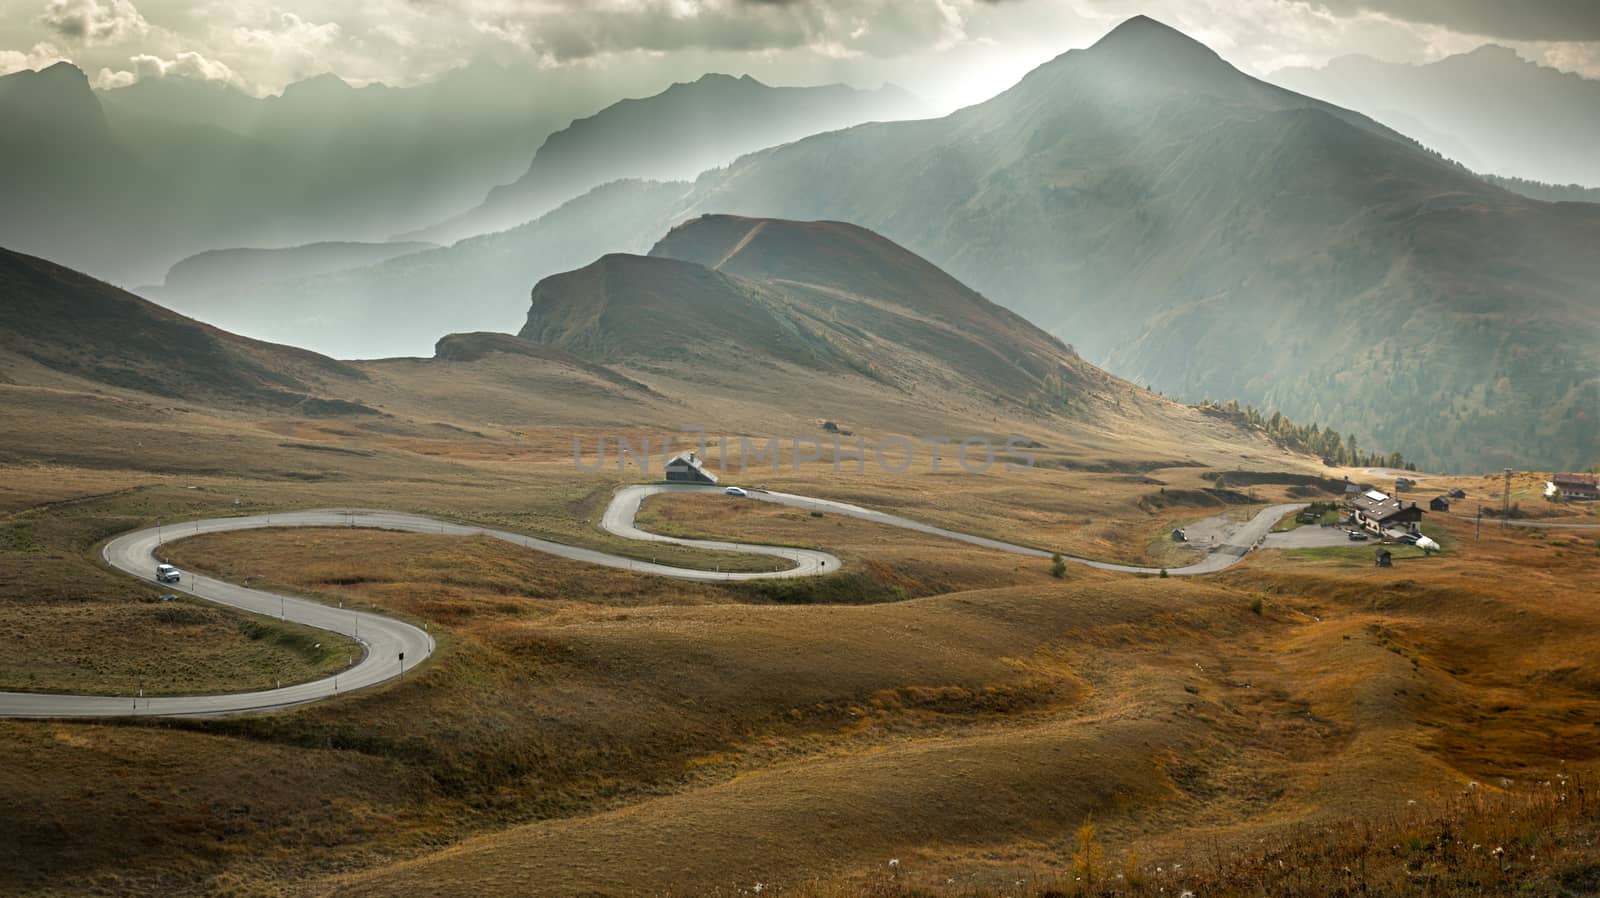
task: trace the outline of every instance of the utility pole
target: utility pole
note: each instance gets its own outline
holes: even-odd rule
[[[1503,497],[1502,531],[1509,528],[1509,513],[1512,473],[1512,469],[1508,467],[1504,469],[1504,477],[1505,479]]]

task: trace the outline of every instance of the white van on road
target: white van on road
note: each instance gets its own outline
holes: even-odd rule
[[[167,564],[159,564],[156,569],[155,579],[159,582],[164,583],[176,583],[180,581],[180,572],[173,565]]]

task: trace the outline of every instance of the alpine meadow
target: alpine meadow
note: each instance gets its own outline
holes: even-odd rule
[[[0,767],[0,894],[19,897],[788,896],[795,898],[1323,898],[1600,894],[1600,399],[1600,9],[1574,3],[1021,0],[684,0],[680,2],[26,0],[0,5]]]

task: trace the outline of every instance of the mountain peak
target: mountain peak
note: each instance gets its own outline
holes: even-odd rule
[[[1465,59],[1494,64],[1522,66],[1536,66],[1536,64],[1523,58],[1517,51],[1507,46],[1491,43],[1480,46],[1465,54],[1461,54],[1453,58]]]
[[[71,62],[59,61],[44,68],[36,70],[26,69],[7,75],[0,75],[0,79],[14,85],[27,84],[31,85],[36,89],[47,86],[69,89],[75,87],[80,87],[87,91],[89,86],[87,77],[83,71]]]
[[[1125,20],[1114,28],[1103,37],[1102,41],[1115,38],[1119,35],[1123,35],[1149,31],[1168,33],[1182,37],[1182,33],[1149,15],[1139,14]]]
[[[1098,89],[1115,93],[1194,92],[1228,93],[1239,87],[1241,76],[1236,69],[1203,43],[1160,21],[1141,15],[1124,21],[1087,49],[1070,51],[1031,73],[1022,83],[1032,85],[1031,90],[1059,88],[1058,78],[1086,77],[1098,85]]]
[[[63,147],[87,140],[103,141],[109,138],[103,111],[83,71],[73,64],[63,61],[40,70],[23,70],[0,78],[0,117],[20,135],[47,143],[54,142]]]
[[[1138,15],[1123,22],[1095,43],[1090,49],[1096,52],[1114,51],[1120,53],[1170,53],[1175,51],[1214,59],[1221,58],[1207,46],[1175,28],[1148,16]]]
[[[333,72],[326,72],[287,85],[280,94],[280,98],[289,98],[291,94],[299,98],[314,96],[343,96],[356,89]]]
[[[74,64],[68,61],[61,60],[37,72],[41,76],[87,82],[87,78],[84,72]]]
[[[684,82],[672,85],[675,87],[715,87],[719,86],[732,87],[736,86],[751,87],[767,87],[764,83],[747,74],[740,76],[716,72],[708,72],[691,82]]]

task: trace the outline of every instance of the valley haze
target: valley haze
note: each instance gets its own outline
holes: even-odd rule
[[[339,898],[373,895],[781,895],[796,898],[1073,898],[1585,895],[1600,889],[1600,652],[1600,168],[1600,15],[1573,3],[1214,3],[1021,0],[366,3],[29,0],[0,6],[0,766],[0,895]]]

